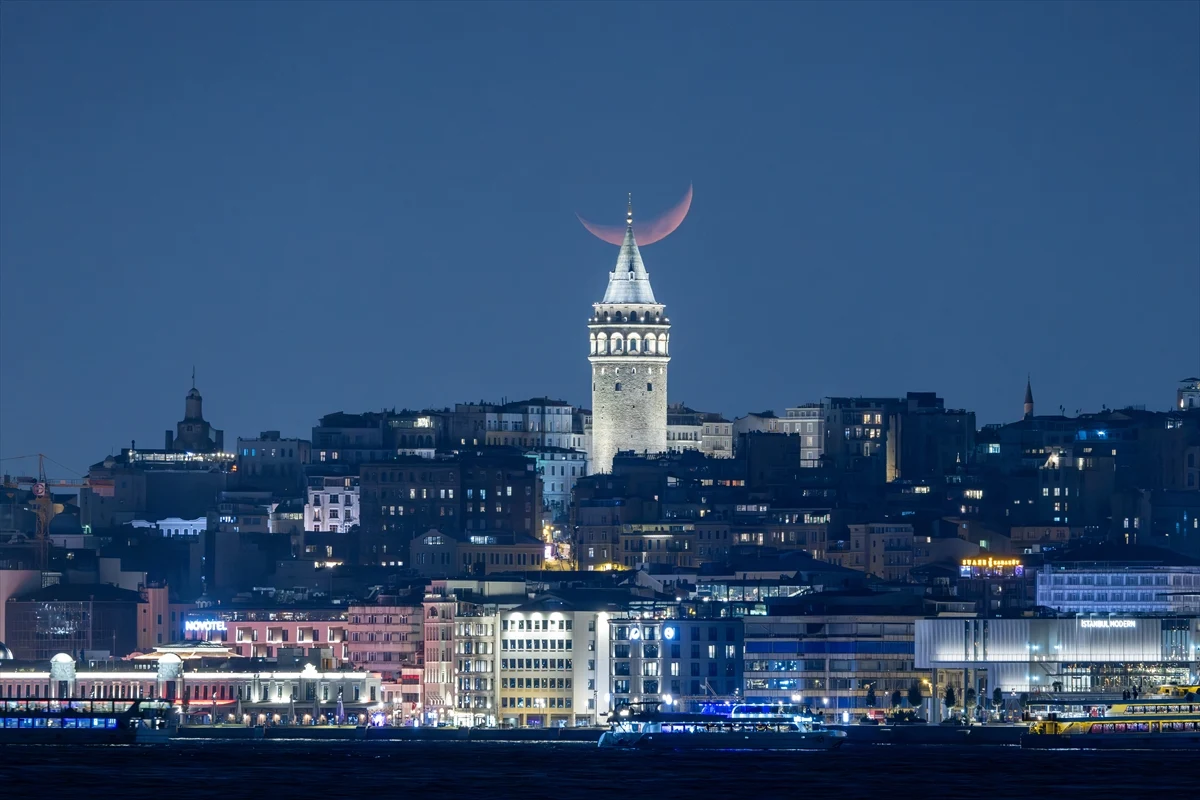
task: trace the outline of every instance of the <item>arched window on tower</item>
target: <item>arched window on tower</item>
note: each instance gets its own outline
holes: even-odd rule
[[[623,337],[621,333],[613,333],[611,340],[611,354],[621,354],[624,352]]]
[[[613,317],[614,321],[618,322],[622,322],[624,320],[622,312],[617,311]]]
[[[596,354],[597,343],[596,334],[589,334],[589,343],[590,345],[589,354],[594,355]]]
[[[657,351],[657,340],[655,335],[651,333],[646,335],[644,340],[643,351],[648,354],[655,354]]]
[[[640,336],[636,333],[631,333],[628,340],[627,351],[630,354],[636,354],[640,352]]]
[[[607,335],[601,331],[596,338],[596,348],[595,350],[596,354],[601,355],[607,354],[608,348]]]
[[[638,320],[638,315],[636,311],[630,313],[630,321],[633,322],[637,322]]]
[[[669,334],[663,334],[660,339],[660,353],[666,356],[669,352]]]

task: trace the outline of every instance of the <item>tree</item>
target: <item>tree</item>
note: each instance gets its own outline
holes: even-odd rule
[[[865,701],[866,707],[871,708],[876,708],[876,695],[874,687],[874,684],[869,684],[867,690]]]
[[[891,695],[891,706],[894,708],[899,708],[902,703],[902,694],[899,689],[895,689]]]
[[[998,686],[993,689],[992,696],[992,702],[994,707],[998,710],[1002,708],[1003,704],[1003,693],[1001,688]]]
[[[956,705],[957,697],[952,685],[947,685],[944,696],[944,702],[947,709],[953,709]]]
[[[917,708],[921,705],[923,698],[920,686],[918,683],[913,683],[908,690],[907,697],[910,707]]]
[[[964,697],[964,709],[968,711],[976,705],[977,694],[974,688],[969,687],[965,690]]]

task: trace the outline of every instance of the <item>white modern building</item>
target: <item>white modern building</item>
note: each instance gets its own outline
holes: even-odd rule
[[[1138,614],[1200,614],[1200,566],[1097,566],[1047,566],[1037,574],[1037,604],[1060,612]]]
[[[360,522],[360,503],[359,476],[326,476],[309,479],[304,515],[304,530],[310,532],[323,531],[328,532],[345,533]]]
[[[573,489],[577,480],[587,475],[588,469],[587,454],[581,450],[557,448],[544,448],[528,452],[528,456],[536,461],[537,472],[542,482],[543,507],[557,518],[563,516],[567,513]]]
[[[786,416],[779,424],[780,432],[801,436],[801,467],[816,468],[824,451],[824,417],[820,403],[812,403],[786,409]]]
[[[499,637],[499,718],[503,724],[538,727],[583,726],[598,724],[598,711],[605,711],[611,696],[608,671],[609,653],[609,613],[583,605],[572,604],[553,597],[544,597],[501,613]]]
[[[1168,682],[1195,683],[1200,639],[1200,618],[1121,615],[1093,615],[1061,618],[945,618],[916,620],[915,656],[917,669],[964,671],[968,678],[965,685],[978,684],[985,675],[988,692],[1000,687],[1003,692],[1118,692],[1136,685],[1146,690]]]

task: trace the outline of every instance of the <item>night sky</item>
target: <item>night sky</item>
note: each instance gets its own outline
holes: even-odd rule
[[[43,451],[78,472],[131,441],[153,448],[180,417],[194,364],[208,419],[232,439],[270,429],[306,438],[320,414],[544,395],[590,404],[585,319],[602,294],[618,250],[588,235],[573,215],[619,225],[630,190],[637,214],[657,215],[695,185],[693,209],[675,235],[642,251],[656,292],[673,320],[670,400],[732,416],[844,394],[889,395],[935,390],[952,406],[976,409],[980,424],[1017,419],[1029,371],[1041,413],[1132,404],[1167,409],[1179,379],[1200,372],[1200,5],[1196,3],[681,4],[93,4],[4,2],[0,17],[0,457]]]

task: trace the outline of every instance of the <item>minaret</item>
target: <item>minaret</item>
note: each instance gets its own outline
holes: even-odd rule
[[[1023,408],[1024,414],[1024,418],[1028,419],[1032,417],[1034,413],[1034,402],[1030,379],[1027,375],[1027,385],[1025,393],[1024,404]]]
[[[603,299],[594,305],[594,313],[589,322],[589,358],[592,374],[592,441],[590,472],[610,472],[614,456],[619,452],[660,453],[667,450],[667,368],[669,360],[669,321],[665,315],[665,306],[656,302],[633,232],[632,202],[630,196],[625,237]]]

